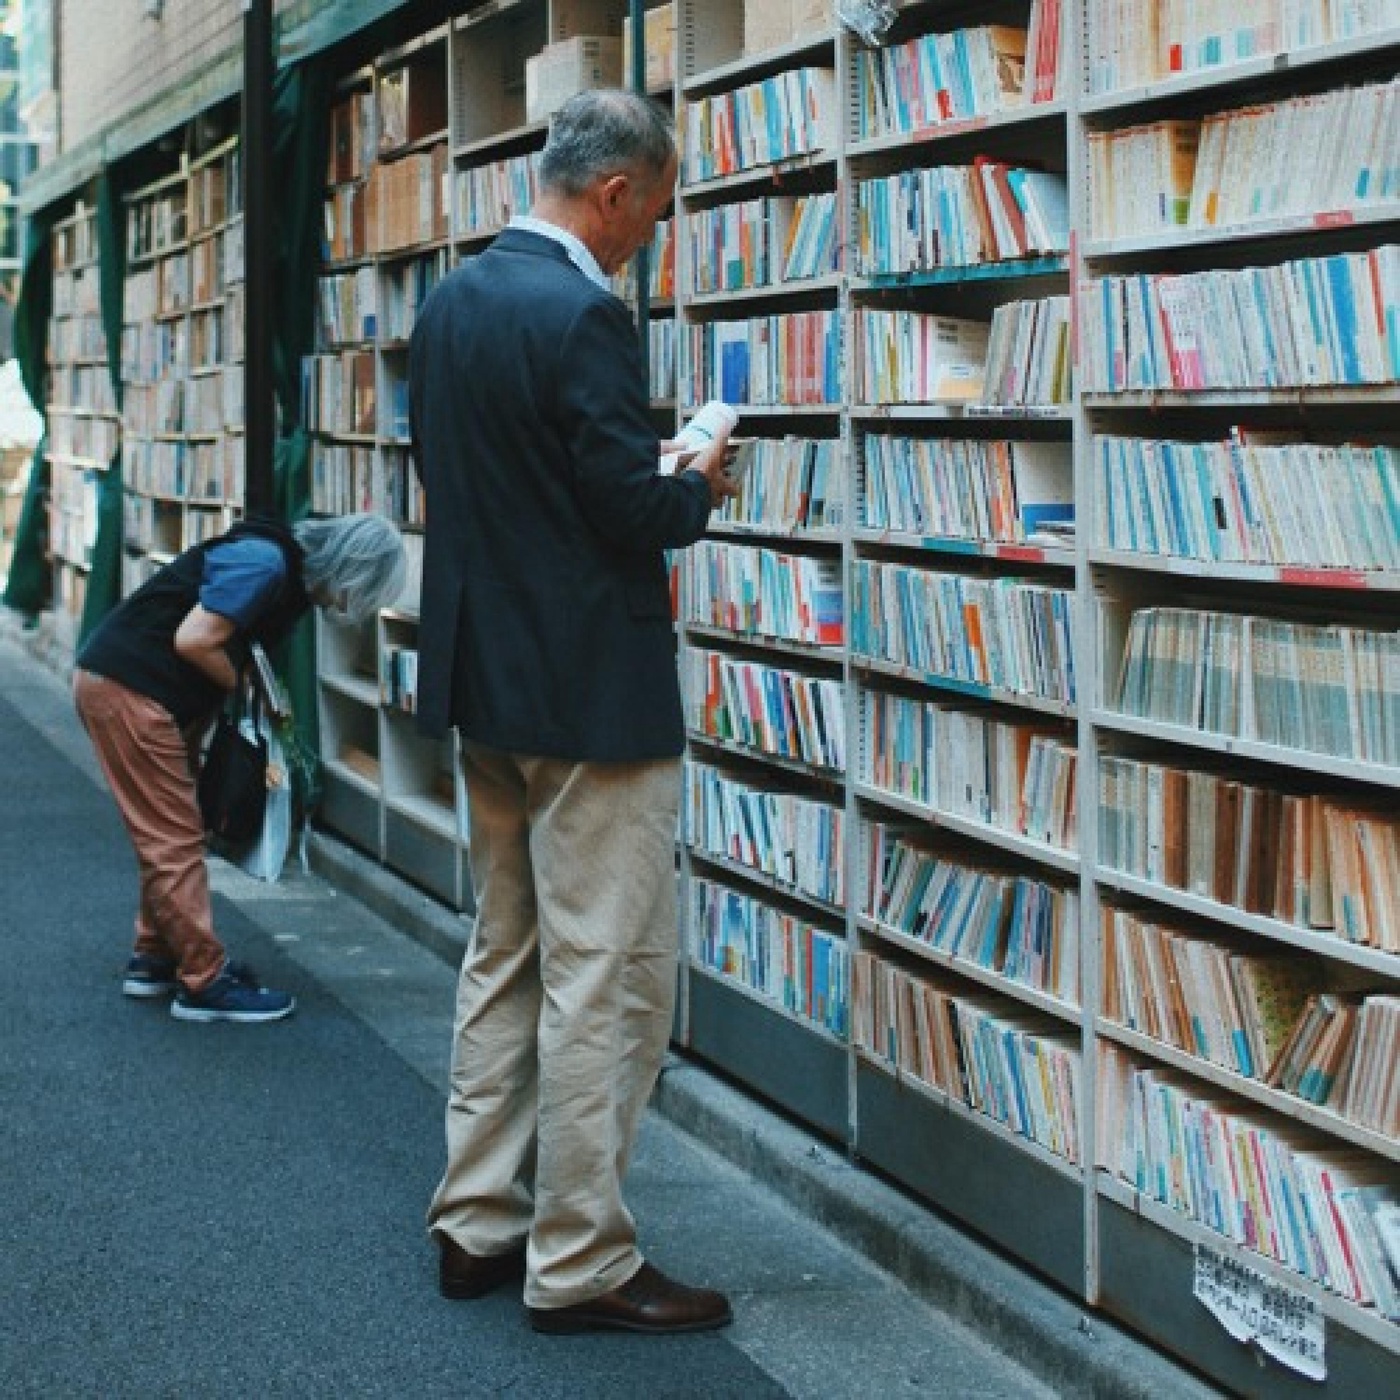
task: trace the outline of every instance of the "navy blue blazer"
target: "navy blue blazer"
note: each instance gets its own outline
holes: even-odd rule
[[[699,474],[657,475],[658,437],[650,418],[636,328],[626,305],[583,275],[557,241],[513,228],[442,280],[421,311],[411,342],[410,401],[414,457],[425,492],[427,522],[419,642],[419,727],[437,737],[455,725],[465,738],[501,750],[582,761],[644,760],[680,755],[684,738],[664,549],[691,545],[705,530],[710,507],[709,485]]]

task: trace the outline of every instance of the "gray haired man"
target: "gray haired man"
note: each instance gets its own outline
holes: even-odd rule
[[[621,1190],[628,1159],[664,1054],[672,1018],[678,942],[674,854],[684,739],[664,551],[696,542],[714,504],[733,491],[724,474],[726,443],[720,439],[671,476],[658,473],[661,444],[651,422],[635,324],[607,281],[650,237],[675,188],[676,158],[669,118],[646,99],[613,89],[576,96],[555,116],[541,161],[541,192],[532,213],[443,280],[426,303],[413,337],[410,380],[414,453],[427,501],[418,719],[428,734],[461,734],[478,923],[460,975],[447,1132],[447,1166],[428,1213],[446,1296],[473,1298],[522,1276],[530,1324],[545,1333],[606,1329],[661,1333],[722,1327],[732,1316],[723,1295],[675,1283],[642,1259]]]

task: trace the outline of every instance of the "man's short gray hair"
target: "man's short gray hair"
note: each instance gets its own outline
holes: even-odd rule
[[[361,621],[396,602],[405,587],[407,568],[405,547],[399,529],[385,517],[363,513],[337,517],[305,519],[292,526],[294,536],[304,552],[303,581],[310,594],[337,601],[342,611],[352,620]]]
[[[570,98],[553,117],[541,159],[540,180],[543,189],[572,197],[582,194],[596,179],[623,171],[657,179],[663,176],[675,152],[674,128],[668,113],[650,98],[621,89],[589,89]]]

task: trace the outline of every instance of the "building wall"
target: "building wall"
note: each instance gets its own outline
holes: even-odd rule
[[[144,102],[168,92],[241,47],[244,18],[242,0],[106,0],[57,0],[55,24],[60,62],[60,137],[63,150],[73,149]],[[274,0],[274,13],[295,12],[299,15],[335,0]],[[159,19],[147,13],[152,7],[161,10]]]

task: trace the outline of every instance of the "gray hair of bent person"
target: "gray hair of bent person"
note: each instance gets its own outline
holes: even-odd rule
[[[339,600],[339,607],[351,621],[362,621],[383,607],[391,606],[403,591],[407,573],[406,551],[400,532],[392,522],[381,516],[363,513],[329,518],[307,519],[292,525],[293,534],[304,552],[303,577],[306,590],[319,601],[329,598]]]
[[[539,179],[543,190],[571,197],[580,195],[597,179],[623,172],[634,173],[645,179],[661,179],[676,149],[674,128],[668,113],[650,98],[622,89],[588,89],[568,99],[553,116],[540,164]]]

